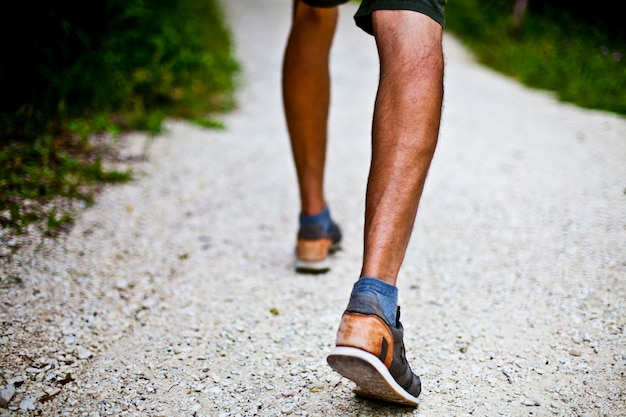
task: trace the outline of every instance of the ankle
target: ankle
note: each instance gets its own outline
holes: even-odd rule
[[[328,205],[324,209],[317,213],[311,214],[300,214],[299,219],[299,223],[301,229],[303,226],[314,225],[323,227],[325,231],[330,232],[332,228],[332,222]]]
[[[363,276],[355,283],[351,295],[352,296],[359,293],[369,293],[375,295],[377,298],[385,316],[390,325],[395,326],[396,324],[397,305],[398,297],[398,290],[396,286],[387,283],[375,277],[371,277]]]

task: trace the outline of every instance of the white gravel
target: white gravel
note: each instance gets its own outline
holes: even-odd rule
[[[626,415],[626,192],[626,121],[614,115],[559,103],[550,94],[530,90],[475,63],[455,39],[446,34],[446,96],[441,137],[399,283],[409,360],[423,379],[424,389],[419,409],[400,408],[353,397],[351,383],[332,373],[324,358],[333,345],[336,326],[360,266],[363,199],[369,156],[369,126],[377,77],[377,62],[373,40],[352,24],[353,4],[344,6],[333,54],[334,93],[331,124],[327,191],[333,212],[345,231],[345,250],[336,256],[334,269],[327,275],[313,277],[294,274],[291,265],[298,207],[295,180],[282,113],[279,88],[281,58],[290,16],[290,0],[228,0],[225,4],[234,29],[239,54],[245,69],[238,109],[225,117],[226,131],[207,130],[172,120],[168,133],[151,140],[141,135],[126,136],[127,154],[146,158],[133,158],[137,181],[105,190],[94,207],[87,209],[68,236],[34,243],[3,259],[0,293],[0,415],[90,416],[344,416],[523,416],[617,416]]]

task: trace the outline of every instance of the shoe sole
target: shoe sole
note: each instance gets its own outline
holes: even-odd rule
[[[376,356],[360,349],[342,346],[338,346],[328,355],[327,360],[328,364],[338,373],[354,382],[358,387],[353,391],[357,395],[376,399],[415,407],[419,405],[418,398],[410,394],[397,383],[386,367]]]
[[[295,264],[295,268],[296,272],[300,273],[313,274],[320,274],[328,272],[330,269],[330,260],[327,258],[319,261],[307,261],[299,259],[296,259]]]

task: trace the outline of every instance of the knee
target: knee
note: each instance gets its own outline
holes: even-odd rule
[[[416,12],[406,11],[385,11],[376,11],[373,16],[374,31],[381,61],[381,65],[394,72],[408,72],[437,75],[443,72],[442,30],[441,26],[429,17]]]

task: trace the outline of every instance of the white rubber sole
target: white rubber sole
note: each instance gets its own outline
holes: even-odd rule
[[[311,274],[328,272],[330,269],[331,263],[328,257],[319,261],[306,261],[296,258],[295,263],[295,271],[302,273],[311,273]]]
[[[354,390],[355,394],[380,400],[416,407],[419,403],[417,398],[407,392],[396,382],[386,367],[377,357],[370,353],[357,348],[338,346],[327,356],[327,361],[332,368],[343,376],[351,380],[357,385],[357,389]]]

